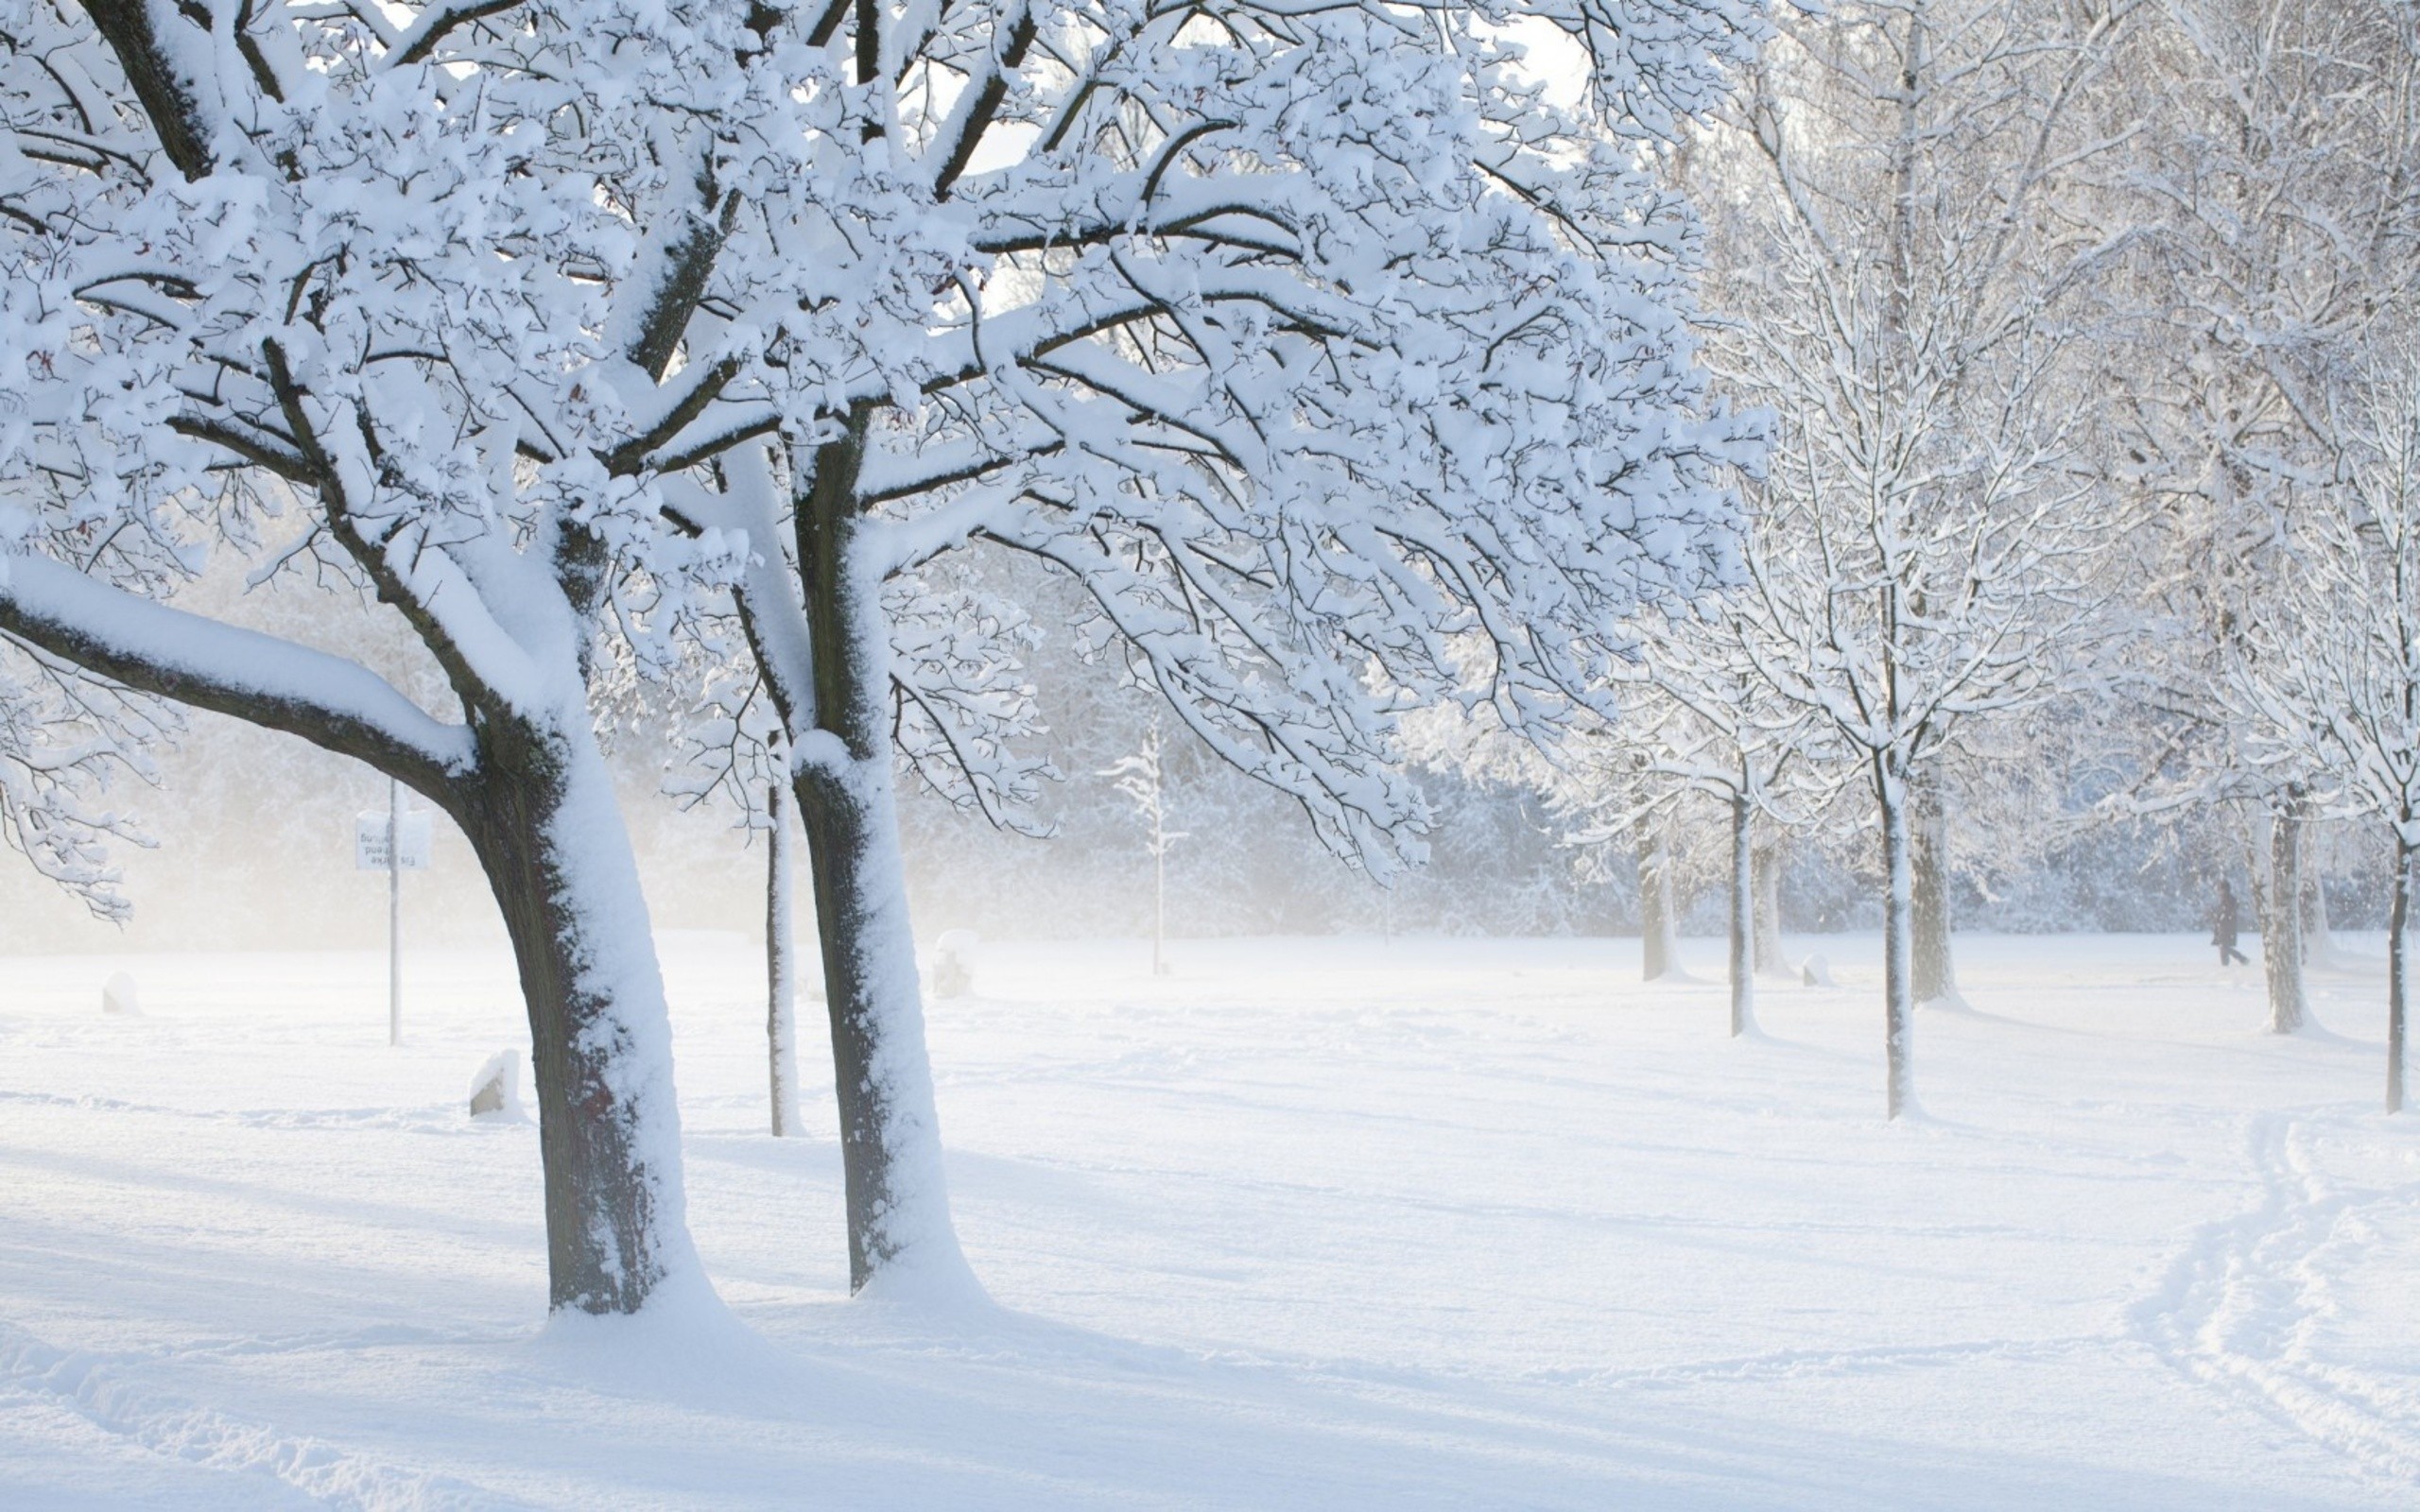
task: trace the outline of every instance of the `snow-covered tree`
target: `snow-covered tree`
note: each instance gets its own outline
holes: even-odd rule
[[[2275,569],[2275,585],[2293,604],[2292,613],[2265,616],[2251,627],[2231,679],[2231,693],[2248,726],[2255,755],[2275,753],[2300,771],[2325,774],[2343,809],[2384,822],[2394,845],[2389,934],[2387,1111],[2403,1107],[2412,865],[2420,850],[2420,349],[2399,335],[2328,403],[2325,419],[2343,470],[2298,513],[2292,540]]]
[[[629,1311],[688,1263],[662,986],[592,723],[600,668],[663,669],[727,587],[779,710],[817,897],[847,1174],[853,1284],[885,1272],[956,1273],[891,811],[894,751],[926,781],[994,814],[1029,787],[1018,606],[952,586],[952,552],[1024,553],[1080,586],[1098,636],[1217,754],[1299,799],[1335,848],[1387,867],[1422,816],[1392,765],[1394,714],[1425,692],[1473,686],[1520,726],[1583,703],[1615,650],[1607,626],[1637,599],[1704,581],[1722,555],[1724,425],[1703,418],[1686,322],[1692,220],[1650,161],[1681,114],[1711,104],[1747,8],[1723,0],[1542,0],[1511,6],[1061,5],[348,4],[9,0],[0,11],[0,215],[9,247],[0,357],[26,401],[0,417],[0,631],[131,688],[287,730],[376,766],[452,815],[481,857],[515,943],[533,1025],[556,1306]],[[353,660],[189,614],[166,602],[210,550],[234,553],[260,580],[300,567],[336,575],[405,621],[446,680],[434,713]],[[1545,40],[1587,83],[1568,109],[1523,72],[1517,35]]]
[[[2420,203],[2411,191],[2420,152],[2420,15],[2394,0],[2168,0],[2134,39],[2112,113],[2131,128],[2106,212],[2139,225],[2124,301],[2141,310],[2140,337],[2113,368],[2112,412],[2125,420],[2128,481],[2160,504],[2153,519],[2161,549],[2146,555],[2143,600],[2165,626],[2149,646],[2162,676],[2142,696],[2165,716],[2158,755],[2165,798],[2232,803],[2262,815],[2267,833],[2249,835],[2273,1027],[2290,1031],[2307,1016],[2302,947],[2316,878],[2308,878],[2313,775],[2271,748],[2253,753],[2226,693],[2251,628],[2291,606],[2272,579],[2312,490],[2336,473],[2325,398],[2371,322],[2420,286]]]
[[[0,630],[49,656],[142,692],[285,730],[362,761],[429,798],[462,828],[489,875],[520,964],[538,1081],[553,1305],[630,1312],[689,1266],[665,1004],[629,848],[593,729],[589,687],[598,636],[612,625],[643,649],[677,618],[673,587],[723,548],[662,529],[645,480],[689,420],[693,385],[658,390],[697,296],[663,231],[690,224],[699,160],[679,148],[704,94],[723,104],[747,31],[737,20],[475,5],[378,8],[13,0],[0,13],[0,102],[11,147],[0,167],[9,278],[0,298],[0,359],[23,396],[0,421]],[[449,706],[433,714],[357,660],[175,608],[167,601],[215,550],[234,555],[257,583],[288,570],[329,574],[404,620],[443,675]]]
[[[1717,357],[1736,392],[1771,409],[1776,428],[1768,472],[1751,486],[1750,571],[1759,667],[1780,693],[1820,714],[1866,768],[1881,833],[1885,900],[1888,1108],[1895,1117],[1910,1101],[1909,1042],[1913,999],[1911,799],[1966,721],[2022,709],[2058,689],[2078,662],[2092,608],[2083,567],[2116,524],[2076,461],[2082,421],[2066,379],[2078,343],[2070,301],[2110,252],[2106,233],[2066,214],[2055,194],[2063,174],[2110,146],[2072,106],[2105,65],[2124,9],[2066,9],[1997,0],[1845,0],[1788,20],[1695,181],[1721,196],[1720,305],[1731,322]]]
[[[1016,662],[1025,610],[952,576],[955,554],[1021,554],[1080,588],[1098,651],[1158,693],[1188,734],[1218,757],[1296,799],[1331,848],[1382,872],[1415,844],[1423,806],[1395,768],[1394,716],[1416,699],[1465,690],[1525,729],[1588,702],[1617,651],[1611,624],[1643,596],[1693,590],[1720,567],[1729,426],[1702,418],[1686,319],[1692,220],[1651,159],[1679,112],[1709,104],[1740,11],[1727,5],[1561,5],[1500,8],[1288,5],[836,8],[804,31],[796,135],[769,152],[760,125],[732,126],[740,211],[718,222],[687,359],[725,436],[770,426],[775,444],[737,448],[671,506],[705,541],[744,534],[753,553],[736,598],[788,731],[814,884],[840,1095],[855,1279],[953,1270],[895,834],[893,757],[969,808],[995,815],[1020,800],[1034,772],[1015,752],[1032,708]],[[1588,83],[1578,108],[1559,109],[1519,71],[1521,20],[1537,21]]]
[[[1189,836],[1168,828],[1161,726],[1156,719],[1149,727],[1139,749],[1118,760],[1098,775],[1113,778],[1116,790],[1133,805],[1146,829],[1144,847],[1153,865],[1153,895],[1152,975],[1166,974],[1165,947],[1167,918],[1167,858],[1174,844]]]
[[[78,899],[99,918],[122,919],[130,907],[108,854],[111,842],[147,843],[126,811],[108,800],[113,782],[154,777],[148,745],[172,731],[164,708],[63,663],[0,643],[0,835],[44,877]]]
[[[1806,705],[1779,695],[1760,666],[1759,649],[1751,644],[1763,623],[1751,608],[1723,599],[1713,608],[1710,623],[1668,622],[1650,628],[1641,681],[1683,717],[1661,724],[1667,741],[1650,759],[1651,768],[1720,802],[1727,817],[1728,974],[1731,992],[1730,1032],[1736,1037],[1754,1029],[1754,996],[1758,951],[1756,858],[1760,827],[1804,824],[1818,809],[1836,779],[1830,732],[1810,717]]]
[[[1756,860],[1760,848],[1770,851],[1772,829],[1803,823],[1816,811],[1838,774],[1827,758],[1827,733],[1803,706],[1777,694],[1745,638],[1759,633],[1759,621],[1737,594],[1706,600],[1691,614],[1645,614],[1633,620],[1639,654],[1621,673],[1621,717],[1576,733],[1562,745],[1556,762],[1533,764],[1530,777],[1573,825],[1572,843],[1599,847],[1627,835],[1642,836],[1641,881],[1650,981],[1658,977],[1654,928],[1671,929],[1669,901],[1658,907],[1649,889],[1668,885],[1678,862],[1666,847],[1693,799],[1712,799],[1723,815],[1723,885],[1728,898],[1731,1034],[1751,1033],[1760,931],[1777,927],[1758,919]]]

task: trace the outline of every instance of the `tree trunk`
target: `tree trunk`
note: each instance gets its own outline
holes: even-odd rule
[[[1731,854],[1732,861],[1729,960],[1731,997],[1730,1033],[1736,1039],[1754,1029],[1754,988],[1755,924],[1753,831],[1754,809],[1744,790],[1732,795]]]
[[[852,548],[857,522],[848,506],[859,439],[853,438],[824,448],[809,496],[799,501],[799,558],[813,654],[814,731],[796,744],[796,794],[805,833],[826,994],[840,1125],[853,1294],[876,1281],[945,1290],[974,1289],[950,1221],[896,816],[889,713],[890,640],[877,582],[859,571]]]
[[[1644,981],[1654,982],[1679,970],[1672,856],[1661,825],[1652,819],[1641,819],[1636,827]]]
[[[2333,966],[2335,950],[2323,871],[2319,857],[2320,833],[2306,823],[2304,830],[2300,884],[2302,904],[2303,955],[2307,965]]]
[[[1909,782],[1909,829],[1911,874],[1911,992],[1917,1005],[1964,1005],[1956,984],[1952,950],[1952,884],[1945,803],[1938,772],[1927,772]]]
[[[1887,1117],[1894,1120],[1913,1108],[1910,1034],[1913,1011],[1911,946],[1913,885],[1905,778],[1891,770],[1882,753],[1874,755],[1874,776],[1880,816],[1886,885],[1885,946]]]
[[[1784,954],[1781,929],[1779,886],[1785,853],[1784,842],[1776,835],[1770,835],[1754,847],[1753,861],[1754,887],[1754,919],[1755,970],[1761,971],[1787,974],[1789,969]]]
[[[2301,904],[2302,795],[2290,791],[2272,817],[2269,874],[2261,896],[2263,961],[2270,1004],[2270,1031],[2281,1034],[2298,1032],[2308,1020],[2308,1007],[2303,976],[2303,913]]]
[[[2411,880],[2415,849],[2403,837],[2413,829],[2413,819],[2408,818],[2397,827],[2395,875],[2393,886],[2389,931],[2389,965],[2387,1063],[2385,1108],[2388,1113],[2399,1112],[2404,1103],[2405,1047],[2408,994],[2408,928],[2410,920]]]
[[[768,1037],[770,1131],[774,1137],[786,1137],[798,1132],[799,1117],[795,1074],[795,1019],[796,983],[792,841],[788,816],[789,799],[778,779],[768,789],[769,845],[767,899]]]
[[[551,1307],[602,1314],[635,1313],[671,1275],[697,1265],[684,1225],[679,1127],[666,1004],[633,859],[605,765],[584,722],[584,709],[543,730],[493,720],[481,730],[482,775],[448,802],[486,871],[514,951],[531,1031],[548,1240]]]

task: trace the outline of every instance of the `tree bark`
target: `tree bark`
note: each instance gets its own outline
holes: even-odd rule
[[[769,839],[766,936],[769,994],[767,1022],[770,1132],[775,1137],[787,1137],[799,1131],[799,1114],[796,1087],[795,1018],[796,985],[793,861],[788,812],[790,800],[778,779],[767,790]]]
[[[1737,1039],[1754,1028],[1754,990],[1755,922],[1754,916],[1754,809],[1745,791],[1734,793],[1731,799],[1731,894],[1729,957],[1731,998],[1730,1034]]]
[[[1754,888],[1754,918],[1755,969],[1760,971],[1788,974],[1789,969],[1782,946],[1779,889],[1785,853],[1784,843],[1778,835],[1769,835],[1755,846],[1753,859]]]
[[[2323,872],[2319,860],[2319,833],[2306,822],[2303,838],[2300,886],[2302,904],[2302,933],[2303,954],[2306,965],[2332,966],[2335,949]]]
[[[813,659],[814,730],[796,744],[795,790],[804,828],[830,1026],[840,1125],[853,1294],[882,1279],[973,1288],[950,1219],[895,811],[889,713],[890,643],[877,581],[857,567],[853,547],[858,524],[851,500],[863,430],[854,425],[847,437],[821,449],[807,496],[797,501],[798,559]]]
[[[1913,1016],[1911,944],[1913,886],[1905,777],[1892,770],[1883,752],[1873,755],[1875,783],[1880,816],[1886,885],[1885,944],[1887,1117],[1894,1120],[1912,1108],[1911,1026]]]
[[[2282,1034],[2297,1032],[2308,1021],[2308,1006],[2303,975],[2303,913],[2301,902],[2303,797],[2299,791],[2290,791],[2273,815],[2267,884],[2261,894],[2263,963],[2269,996],[2271,1032]]]
[[[2410,903],[2414,848],[2403,837],[2411,832],[2415,819],[2409,816],[2397,828],[2395,870],[2389,924],[2389,991],[2385,1108],[2390,1114],[2399,1112],[2404,1105],[2405,1046],[2407,1022]]]
[[[1636,832],[1641,918],[1643,980],[1652,983],[1678,970],[1677,929],[1672,857],[1662,825],[1651,818],[1640,819]]]
[[[1908,808],[1911,875],[1911,992],[1918,1005],[1963,1005],[1955,979],[1952,947],[1952,887],[1946,806],[1938,772],[1928,771],[1910,781]]]
[[[544,1177],[551,1307],[600,1314],[635,1313],[675,1271],[696,1265],[683,1220],[677,1104],[671,1077],[668,1015],[634,863],[604,764],[585,725],[544,730],[497,720],[481,730],[481,775],[447,797],[488,877],[512,945],[530,1026]]]

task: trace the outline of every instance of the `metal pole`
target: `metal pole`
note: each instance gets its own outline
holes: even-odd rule
[[[400,1046],[402,976],[400,952],[400,924],[399,782],[390,778],[387,838],[389,859],[390,949],[389,1046]]]

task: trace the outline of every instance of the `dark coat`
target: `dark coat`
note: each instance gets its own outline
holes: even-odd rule
[[[2211,943],[2222,949],[2232,949],[2238,944],[2239,920],[2238,903],[2230,883],[2222,879],[2219,885],[2218,901],[2213,915],[2213,932]]]

